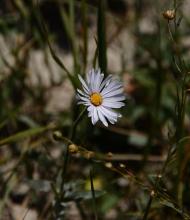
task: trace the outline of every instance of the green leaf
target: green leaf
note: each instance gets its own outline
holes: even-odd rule
[[[26,115],[20,115],[18,118],[18,120],[27,125],[28,127],[33,128],[38,126],[38,124],[31,118]]]
[[[48,130],[54,129],[55,127],[55,125],[51,124],[50,125],[42,127],[38,127],[29,129],[24,131],[19,132],[13,135],[8,137],[1,140],[0,141],[0,146],[11,143],[19,141],[25,138],[26,138],[40,134]]]
[[[106,194],[102,199],[101,210],[103,213],[107,213],[106,212],[117,204],[119,200],[119,197],[115,194]]]
[[[131,144],[141,147],[145,146],[148,140],[148,137],[145,135],[140,133],[136,133],[135,132],[131,133],[128,140],[130,144]]]
[[[75,199],[81,199],[88,200],[93,199],[92,192],[90,191],[79,191],[81,192],[76,192],[75,197]],[[106,193],[105,191],[95,190],[94,191],[94,198],[98,198],[102,196]]]
[[[181,209],[175,204],[170,201],[164,200],[162,200],[160,201],[162,205],[166,206],[174,210],[182,216],[183,216],[184,219],[190,219],[190,216],[182,209]]]
[[[50,181],[46,180],[40,180],[42,179],[36,180],[25,179],[24,183],[25,182],[33,189],[37,192],[49,192],[51,189],[51,185]]]

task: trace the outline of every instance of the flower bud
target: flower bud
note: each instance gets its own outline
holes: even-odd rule
[[[95,153],[91,151],[87,151],[86,153],[85,151],[84,157],[87,159],[92,159],[95,155]]]
[[[186,89],[187,96],[188,95],[190,95],[190,89]]]
[[[111,162],[107,162],[106,164],[105,162],[105,167],[110,168],[114,167],[113,166]]]
[[[109,159],[113,157],[113,153],[112,152],[108,152],[107,155],[107,156]]]
[[[167,11],[163,12],[163,17],[168,20],[173,20],[175,17],[175,10],[165,10]]]
[[[155,192],[153,189],[150,193],[150,196],[153,197],[154,197],[156,193]]]
[[[121,163],[119,164],[120,168],[126,168],[126,165],[125,165]]]
[[[53,133],[53,136],[54,140],[58,141],[62,140],[62,133],[61,132],[57,130],[58,131],[54,131]]]
[[[77,146],[74,144],[70,144],[68,147],[69,153],[70,153],[74,154],[78,152],[78,146]]]

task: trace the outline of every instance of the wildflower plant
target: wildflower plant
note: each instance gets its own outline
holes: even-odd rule
[[[79,74],[79,79],[82,85],[83,92],[79,89],[77,89],[78,93],[77,96],[78,100],[78,104],[82,104],[86,106],[88,111],[88,115],[91,119],[93,125],[97,123],[100,120],[107,128],[109,122],[114,125],[121,116],[121,114],[112,109],[116,109],[120,108],[125,105],[123,101],[125,100],[125,96],[123,92],[124,91],[122,83],[111,75],[107,76],[104,80],[104,74],[100,72],[102,71],[99,69],[96,70],[92,69],[87,73],[86,82]]]
[[[125,6],[127,1],[108,1],[104,0],[92,1],[83,0],[79,1],[70,0],[66,1],[41,1],[7,0],[6,7],[2,4],[0,25],[2,32],[0,38],[1,74],[0,81],[1,85],[0,134],[0,178],[1,184],[0,219],[7,219],[7,215],[2,215],[10,212],[12,219],[29,219],[27,214],[34,210],[38,219],[74,219],[72,212],[78,215],[76,219],[101,219],[143,219],[190,220],[190,184],[189,180],[190,172],[190,152],[189,147],[190,131],[189,84],[190,80],[189,75],[190,64],[189,59],[189,48],[186,42],[190,25],[188,16],[183,16],[183,1],[173,0],[173,7],[168,0],[165,9],[160,2],[150,1],[148,5],[139,0],[131,1],[131,6],[126,10],[132,10],[132,16],[124,22],[129,13],[115,12],[113,17],[112,10],[122,2]],[[35,69],[27,67],[37,47],[37,54],[42,54],[49,74],[54,74],[57,70],[52,65],[59,65],[60,79],[50,75],[50,86],[43,86],[39,76],[39,82],[35,87],[31,86],[28,77],[35,73]],[[72,86],[71,105],[66,109],[57,109],[53,107],[55,111],[49,112],[47,107],[51,96],[51,92],[58,89],[57,97],[66,90],[60,90],[67,84]],[[146,17],[146,13],[150,4],[156,10],[156,4],[160,4],[162,12]],[[93,126],[100,122],[105,126],[96,126],[87,134],[88,125],[83,117],[87,112]],[[13,211],[18,200],[21,210],[26,209],[26,214],[15,217]],[[125,90],[122,83],[116,76],[118,71],[129,84]],[[58,33],[54,32],[48,18],[55,19],[58,29]],[[153,28],[144,28],[142,17],[154,24]],[[60,38],[64,45],[59,44],[61,23],[64,27],[64,34],[68,39]],[[19,34],[14,43],[8,40],[3,40],[13,32],[13,36]],[[118,59],[110,59],[110,53],[117,56],[119,60],[117,70],[112,69]],[[126,47],[130,42],[135,43],[132,52],[123,46],[123,41]],[[87,73],[85,78],[76,74],[85,73],[89,66],[95,67]],[[67,62],[67,55],[71,55],[73,66],[69,66]],[[132,98],[125,108],[126,94]],[[67,93],[60,103],[56,99],[56,103],[66,104]],[[133,65],[129,65],[127,51],[131,54],[131,59]],[[125,39],[127,22],[127,32],[133,31]],[[54,50],[57,46],[62,48],[66,53],[61,50]],[[43,50],[48,47],[50,56]],[[119,113],[122,107],[125,118]],[[46,13],[46,7],[50,8],[51,13]],[[88,47],[93,40],[95,47]],[[5,50],[2,44],[11,46]],[[115,126],[119,119],[123,122],[119,125]],[[75,203],[74,212],[73,207],[69,207],[71,203]],[[8,53],[13,58],[14,62],[9,59]],[[114,75],[107,75],[111,69]],[[98,188],[96,182],[97,178],[100,184]],[[106,26],[110,32],[106,35]]]

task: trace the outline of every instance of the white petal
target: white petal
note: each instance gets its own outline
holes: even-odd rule
[[[116,122],[111,120],[110,118],[109,121],[111,124],[115,124]]]
[[[87,110],[91,116],[93,115],[93,111],[94,107],[92,104],[90,104],[87,109]]]
[[[86,109],[89,111],[88,116],[92,118],[91,119],[93,125],[96,124],[99,119],[98,116],[97,112],[97,108],[95,106],[91,105]]]
[[[83,88],[88,95],[89,93],[89,89],[86,83],[79,74],[78,77],[80,81],[82,84]]]
[[[105,85],[111,81],[112,75],[108,75],[110,76],[107,76],[105,80],[103,80],[99,88],[99,92],[103,89]]]
[[[106,86],[109,87],[113,87],[111,88],[115,87],[119,87],[119,86],[123,87],[122,83],[116,79],[113,79],[112,77],[112,81]]]
[[[104,98],[105,103],[106,101],[111,102],[117,102],[124,101],[125,100],[125,96],[121,96],[123,95],[119,96],[114,96],[110,97],[106,98],[108,97]]]
[[[103,89],[101,92],[101,93],[110,92],[118,89],[123,88],[123,85],[120,83],[113,81],[115,82],[112,82],[105,87]]]
[[[89,98],[81,96],[82,95],[77,94],[77,97],[81,100],[88,102],[89,102]]]
[[[85,101],[78,101],[77,104],[82,104],[86,106],[89,106],[91,104],[89,102]]]
[[[101,110],[105,113],[103,114],[111,118],[116,119],[117,119],[118,116],[119,118],[120,114],[113,111],[109,108],[106,108],[102,106],[98,107],[102,109]]]
[[[91,117],[92,117],[93,113],[93,106],[91,104],[90,107],[89,105],[87,109],[88,111],[88,116]]]
[[[100,93],[105,97],[115,96],[116,95],[123,94],[124,89],[122,88],[118,88],[120,89],[107,90],[109,89],[103,89],[105,90]]]
[[[94,121],[96,124],[98,120],[99,120],[97,112],[97,108],[95,106],[94,108],[93,114],[94,116]]]
[[[101,73],[100,69],[95,70],[93,69],[89,71],[87,75],[87,82],[90,93],[97,92],[99,92],[100,83],[101,84],[104,77],[104,74],[101,74]]]
[[[124,103],[120,102],[113,102],[103,101],[102,105],[105,107],[116,108],[120,108],[125,105]]]
[[[94,115],[92,113],[91,120],[93,125],[95,125]]]
[[[77,92],[83,96],[88,97],[90,96],[88,95],[79,89],[77,89]]]
[[[97,108],[98,115],[102,123],[103,123],[107,128],[108,124],[103,114],[101,113],[100,109]]]
[[[111,112],[102,106],[100,107],[99,108],[99,112],[100,110],[102,114],[113,124],[113,123],[117,122],[117,117],[118,119],[117,113],[113,114],[112,113],[114,112]]]
[[[101,84],[104,77],[104,74],[101,74],[100,70],[98,70],[97,72],[96,70],[96,74],[94,82],[94,92],[99,92],[99,89]]]
[[[93,70],[91,74],[90,85],[90,86],[92,90],[92,92],[95,92],[95,84],[96,78],[96,76],[97,78],[96,73],[97,75],[96,70]]]
[[[91,117],[92,124],[94,125],[95,123],[94,116],[93,111],[94,113],[94,106],[91,105],[87,108],[88,112],[88,117]]]
[[[94,106],[92,104],[86,109],[89,111],[93,111]]]
[[[90,82],[92,71],[94,71],[94,69],[91,69],[87,74],[86,78],[87,80],[88,85],[90,85]]]
[[[90,83],[90,87],[92,91],[90,92],[95,92],[95,85],[96,75],[94,70],[91,75]]]

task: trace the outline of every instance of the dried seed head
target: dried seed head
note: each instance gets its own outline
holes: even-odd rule
[[[74,154],[78,152],[78,146],[77,146],[74,144],[70,144],[68,147],[69,153],[70,153]]]
[[[155,196],[155,191],[153,189],[150,193],[150,196],[153,197]]]
[[[114,167],[113,166],[111,162],[107,162],[106,164],[105,162],[105,167],[110,168]]]
[[[163,17],[168,20],[173,20],[175,17],[175,10],[165,10],[167,11],[163,12]]]
[[[190,95],[190,89],[186,89],[187,96],[188,95]]]
[[[53,132],[53,136],[54,140],[58,141],[62,140],[62,135],[61,131],[57,131],[59,130]]]
[[[112,158],[113,157],[113,153],[112,152],[108,152],[107,155],[108,158]]]
[[[121,163],[119,164],[120,168],[126,168],[126,165],[125,165]]]
[[[161,179],[162,177],[161,173],[160,175],[159,173],[158,178]]]
[[[95,153],[91,151],[86,151],[88,152],[85,152],[84,156],[86,159],[90,159],[94,157],[95,155]]]

